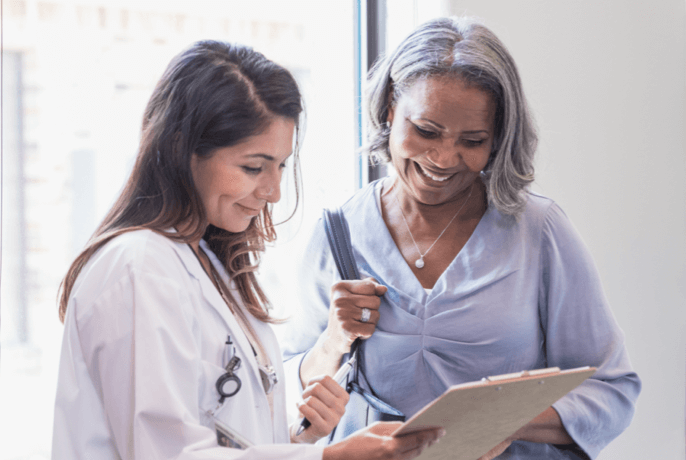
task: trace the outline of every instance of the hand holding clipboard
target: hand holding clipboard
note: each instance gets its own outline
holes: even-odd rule
[[[424,460],[452,459],[457,460],[475,460],[503,441],[589,377],[595,373],[596,368],[585,367],[561,371],[557,368],[528,371],[486,378],[481,381],[462,384],[451,387],[441,396],[426,406],[412,417],[395,432],[393,436],[403,436],[423,427],[442,426],[448,434],[438,444],[424,451],[418,458]]]

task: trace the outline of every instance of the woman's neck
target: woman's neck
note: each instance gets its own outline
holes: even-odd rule
[[[202,267],[208,276],[212,279],[212,267],[211,262],[208,255],[200,247],[199,243],[200,239],[196,241],[187,243],[193,252],[200,263]]]
[[[186,221],[178,224],[174,227],[179,234],[184,235],[194,234],[195,229],[197,224]],[[200,241],[203,237],[199,237],[187,242],[195,252],[196,254],[200,254]],[[207,227],[206,225],[200,235],[204,234]]]
[[[483,215],[487,207],[485,184],[478,178],[470,186],[457,196],[453,197],[445,202],[437,205],[429,205],[419,202],[409,193],[405,189],[397,177],[391,180],[389,187],[382,191],[382,196],[387,195],[386,199],[393,203],[400,205],[407,215],[408,219],[432,222],[441,225],[443,221],[453,215],[457,209],[461,209],[460,214],[460,221]]]

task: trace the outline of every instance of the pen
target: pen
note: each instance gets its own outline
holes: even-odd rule
[[[353,367],[356,359],[356,353],[351,358],[342,365],[336,373],[333,378],[339,385],[343,386],[342,384],[346,379],[350,371]],[[306,429],[311,425],[310,421],[304,416],[300,423],[300,425],[295,435],[298,436]]]
[[[222,367],[226,367],[235,353],[235,348],[231,339],[231,335],[227,335],[227,339],[225,343],[225,346],[223,356]]]

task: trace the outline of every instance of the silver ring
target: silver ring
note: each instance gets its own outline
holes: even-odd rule
[[[362,308],[362,312],[360,321],[364,323],[366,323],[370,320],[371,316],[371,310],[368,308]]]

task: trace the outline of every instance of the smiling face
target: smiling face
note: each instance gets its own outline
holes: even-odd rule
[[[293,149],[295,123],[291,119],[280,117],[274,119],[262,133],[250,137],[237,145],[216,149],[208,158],[202,158],[194,153],[191,158],[191,168],[194,184],[201,198],[209,224],[233,233],[245,231],[253,218],[257,216],[268,203],[274,203],[280,200],[280,182],[286,159],[290,156]]]
[[[464,83],[457,78],[444,76],[421,78],[404,91],[389,111],[388,120],[391,124],[389,147],[392,162],[400,180],[401,190],[422,204],[433,205],[446,203],[464,195],[488,163],[493,144],[495,124],[495,102],[489,93]]]

